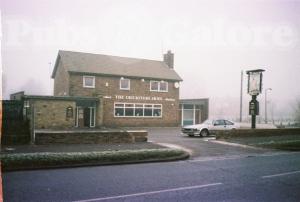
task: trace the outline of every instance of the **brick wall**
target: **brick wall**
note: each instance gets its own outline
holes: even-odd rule
[[[70,74],[70,87],[69,92],[71,96],[94,96],[103,95],[103,125],[108,127],[127,126],[178,126],[180,123],[180,119],[178,111],[179,107],[179,88],[174,88],[174,81],[168,81],[168,92],[150,92],[150,80],[145,79],[144,81],[134,78],[130,78],[130,90],[120,90],[119,85],[120,77],[101,76],[96,76],[95,81],[95,88],[84,88],[82,84],[83,82],[83,75],[75,74]],[[141,103],[162,104],[162,118],[152,117],[146,117],[148,118],[140,117],[136,118],[132,117],[114,117],[114,102],[135,103]],[[153,100],[134,100],[126,99],[125,96],[133,96],[156,97],[160,97],[163,99],[161,101]],[[123,95],[125,99],[120,99],[115,96],[118,95]],[[166,97],[167,98],[176,100],[174,101],[165,101]],[[106,97],[109,96],[110,98]]]
[[[142,142],[146,142],[148,133],[147,131],[74,131],[72,132],[36,132],[36,144],[44,144],[42,145],[49,144],[97,144],[118,143],[129,143]]]
[[[62,64],[62,62],[58,62],[57,72],[56,73],[54,81],[54,96],[59,96],[68,95],[69,93],[69,75],[68,73],[64,68]]]
[[[34,123],[35,129],[59,129],[74,128],[75,124],[76,103],[74,101],[60,100],[35,100],[33,101],[34,111]],[[66,111],[67,107],[72,107],[73,109],[73,117],[71,118],[67,118],[66,115]]]

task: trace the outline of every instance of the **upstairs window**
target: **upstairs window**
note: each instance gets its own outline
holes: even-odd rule
[[[95,88],[95,77],[93,76],[83,76],[83,87],[88,88]]]
[[[159,82],[160,86],[159,90],[163,92],[167,92],[168,90],[168,83],[166,82],[160,82],[160,84]]]
[[[158,91],[159,89],[159,82],[157,81],[150,81],[150,91]]]
[[[130,90],[130,79],[121,78],[120,81],[120,89],[123,90]]]
[[[168,82],[164,81],[150,81],[150,91],[163,92],[168,92]]]

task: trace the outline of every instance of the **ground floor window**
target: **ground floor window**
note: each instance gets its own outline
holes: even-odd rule
[[[200,105],[192,104],[181,104],[180,109],[181,107],[181,112],[182,120],[181,125],[189,125],[198,124],[200,123],[202,119],[201,114],[202,116],[202,109]]]
[[[160,104],[153,104],[135,103],[115,103],[114,106],[114,116],[117,117],[162,117],[162,105]]]

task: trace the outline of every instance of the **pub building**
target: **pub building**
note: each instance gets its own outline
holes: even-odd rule
[[[16,93],[11,95],[11,100],[24,100],[24,114],[30,121],[31,129],[70,129],[99,128],[106,127],[110,128],[121,127],[174,127],[182,125],[202,123],[208,116],[208,99],[199,99],[179,100],[179,93],[181,78],[174,69],[174,54],[170,51],[163,55],[163,61],[122,57],[60,50],[57,56],[52,76],[54,80],[54,96],[38,96],[26,95],[22,92]]]

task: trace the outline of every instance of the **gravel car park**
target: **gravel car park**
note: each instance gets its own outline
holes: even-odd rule
[[[202,137],[205,137],[210,135],[214,133],[214,131],[219,130],[231,130],[239,128],[239,126],[238,124],[228,120],[222,119],[217,119],[215,120],[207,120],[201,124],[191,125],[186,126],[182,127],[182,133],[187,135],[189,136],[193,136],[198,135]]]

